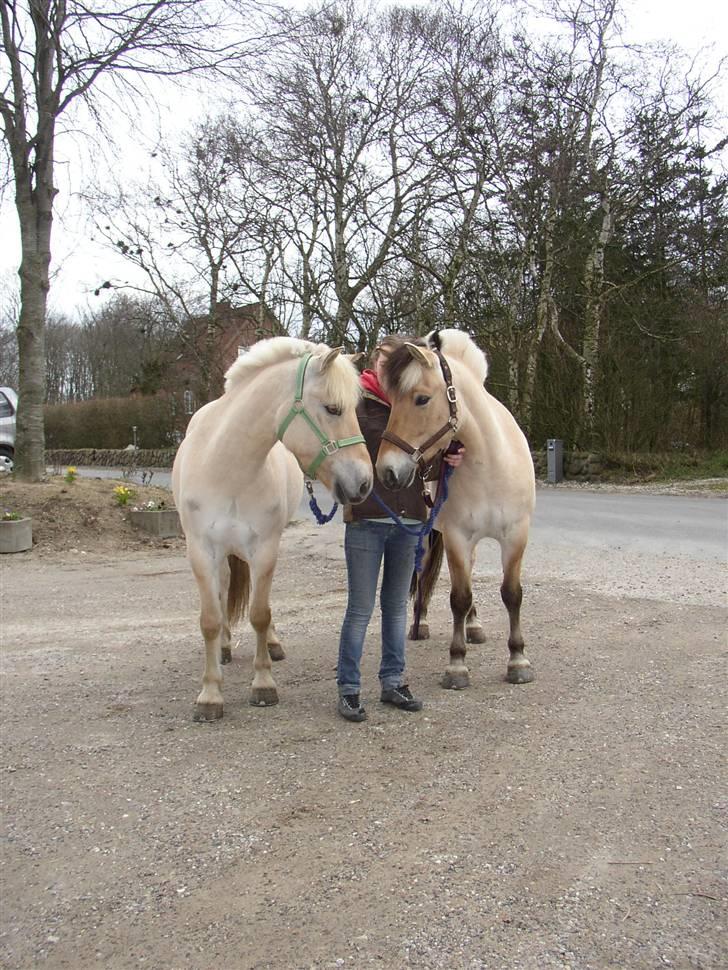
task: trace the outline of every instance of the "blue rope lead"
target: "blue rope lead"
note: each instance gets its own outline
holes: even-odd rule
[[[418,540],[415,551],[414,569],[418,575],[422,572],[425,549],[424,543],[426,538],[432,531],[437,517],[448,496],[448,481],[455,467],[443,462],[445,467],[437,493],[427,521],[418,528],[406,525],[383,501],[374,491],[370,494],[377,503],[395,523],[400,529],[410,535],[417,536]]]
[[[321,510],[314,495],[313,487],[310,481],[306,480],[305,484],[310,496],[309,506],[316,520],[319,525],[324,525],[332,520],[338,509],[338,503],[335,502],[329,514],[325,515]]]
[[[437,517],[448,496],[448,483],[454,467],[444,462],[444,472],[441,478],[436,497],[427,520],[419,527],[407,526],[396,513],[372,490],[371,496],[386,514],[403,531],[412,536],[416,536],[418,540],[415,550],[414,570],[418,575],[422,571],[425,549],[424,542],[432,531]],[[334,503],[333,507],[327,515],[322,512],[316,500],[311,482],[306,480],[305,484],[310,496],[309,506],[318,524],[323,526],[332,520],[338,509],[338,503]]]

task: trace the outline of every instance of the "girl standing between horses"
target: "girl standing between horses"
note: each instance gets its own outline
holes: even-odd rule
[[[371,496],[359,505],[345,505],[345,552],[348,580],[348,601],[340,637],[337,679],[339,696],[338,711],[348,721],[364,721],[367,716],[360,699],[361,689],[360,663],[368,624],[374,608],[382,563],[383,571],[380,594],[382,647],[379,674],[382,702],[408,712],[421,711],[423,703],[413,695],[405,681],[407,605],[417,537],[398,528]],[[373,465],[389,418],[390,403],[381,383],[384,364],[389,354],[406,341],[418,342],[398,335],[388,335],[376,347],[371,359],[372,369],[364,371],[361,376],[363,395],[357,410],[357,416]],[[422,495],[422,484],[417,475],[410,486],[389,492],[375,477],[374,491],[408,526],[419,526],[427,519],[428,511]],[[462,462],[463,452],[444,458],[455,467]]]

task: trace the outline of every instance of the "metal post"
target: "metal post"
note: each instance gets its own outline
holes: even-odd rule
[[[552,483],[556,483],[563,480],[563,440],[559,439],[547,439],[547,482]]]

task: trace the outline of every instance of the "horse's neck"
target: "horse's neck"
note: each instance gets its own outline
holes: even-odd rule
[[[232,448],[241,448],[247,461],[254,463],[263,461],[277,441],[278,415],[285,399],[292,396],[289,385],[278,367],[271,367],[259,372],[248,381],[230,392],[230,399],[226,415],[226,437]]]
[[[467,368],[459,362],[454,369],[461,419],[456,436],[463,444],[472,457],[480,457],[486,450],[487,436],[492,427],[493,419],[488,406],[489,398]]]

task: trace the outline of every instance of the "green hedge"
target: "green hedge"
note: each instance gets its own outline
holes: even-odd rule
[[[45,407],[46,447],[50,449],[87,448],[121,449],[135,442],[132,427],[136,426],[136,443],[141,449],[174,447],[176,426],[174,400],[164,395],[146,397],[106,398]]]

